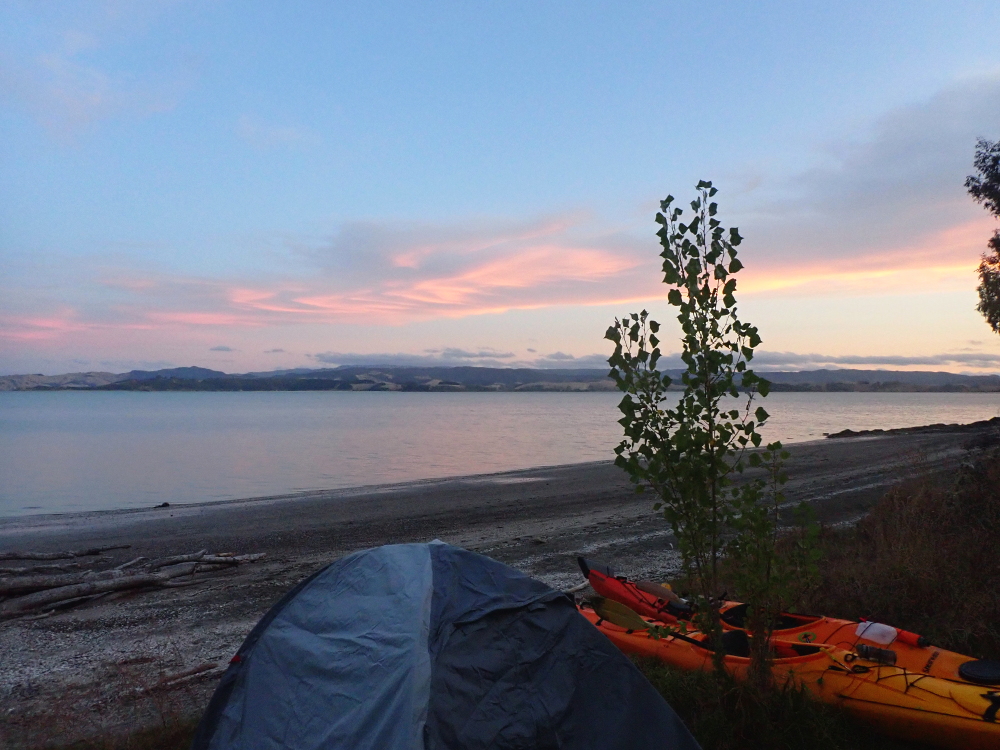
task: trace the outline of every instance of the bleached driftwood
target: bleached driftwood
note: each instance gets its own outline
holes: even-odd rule
[[[209,563],[217,565],[235,565],[247,562],[253,562],[264,558],[266,553],[254,553],[256,554],[234,555],[207,555],[200,560],[204,563]]]
[[[23,594],[41,590],[68,586],[87,582],[120,578],[129,575],[126,571],[118,569],[113,569],[105,571],[91,571],[59,575],[35,576],[29,576],[0,579],[0,596],[9,596]]]
[[[141,696],[158,691],[166,691],[181,687],[195,681],[220,676],[226,669],[228,665],[211,662],[207,662],[174,674],[164,675],[154,683],[136,687],[121,697],[128,699],[135,699]]]
[[[181,563],[198,561],[208,553],[204,548],[198,552],[184,555],[179,555],[151,561],[148,566],[150,570],[154,570],[176,564]]]
[[[66,574],[0,578],[0,620],[46,608],[85,601],[114,592],[189,585],[203,580],[193,578],[196,574],[213,572],[262,559],[265,554],[233,555],[209,555],[203,550],[197,553],[166,558],[150,562],[144,558],[137,558],[110,570]],[[192,580],[185,581],[174,580],[191,575]]]
[[[214,662],[207,662],[181,672],[165,676],[153,685],[145,689],[146,692],[158,689],[169,688],[188,681],[212,671],[221,672],[225,670],[225,666],[220,668],[220,665]]]
[[[122,564],[115,567],[114,570],[123,571],[149,561],[149,559],[141,556]]]
[[[30,611],[65,600],[124,590],[156,586],[177,577],[193,573],[197,563],[188,563],[177,567],[167,572],[141,574],[101,580],[97,580],[62,586],[7,600],[0,604],[0,618]]]
[[[8,567],[0,567],[0,576],[23,575],[33,575],[51,573],[64,573],[80,569],[81,565],[78,563],[65,563],[57,565],[44,565],[28,567],[20,567],[16,568]]]

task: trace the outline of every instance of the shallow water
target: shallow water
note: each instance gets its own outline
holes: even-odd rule
[[[408,481],[613,458],[613,449],[620,438],[616,393],[406,393],[282,392],[260,393],[0,392],[0,516],[152,506],[163,502],[178,503],[211,501],[311,490]],[[792,442],[822,438],[822,434],[841,430],[904,427],[940,422],[968,422],[1000,416],[1000,394],[860,393],[775,393],[763,402],[772,416],[764,433],[765,439]]]

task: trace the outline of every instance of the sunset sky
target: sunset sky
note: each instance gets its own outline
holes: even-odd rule
[[[0,374],[142,369],[195,365],[236,372],[363,363],[601,366],[610,350],[602,335],[615,316],[646,308],[664,323],[672,318],[661,279],[653,213],[668,191],[687,203],[699,178],[716,182],[723,221],[745,235],[738,293],[742,317],[762,331],[761,363],[771,370],[841,367],[1000,372],[1000,341],[976,311],[976,265],[997,222],[964,193],[977,137],[1000,139],[1000,2],[629,2],[249,2],[159,0],[9,1],[0,5]]]

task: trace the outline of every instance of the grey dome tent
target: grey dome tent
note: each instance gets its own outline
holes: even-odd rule
[[[197,729],[191,750],[422,750],[491,748],[632,750],[636,748],[692,750],[699,748],[675,713],[625,656],[577,612],[571,597],[487,557],[439,542],[386,546],[356,553],[330,564],[292,590],[261,619],[232,660]]]

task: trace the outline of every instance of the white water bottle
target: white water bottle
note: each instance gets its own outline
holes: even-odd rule
[[[856,629],[855,635],[866,640],[882,645],[889,645],[897,638],[897,629],[889,625],[874,622],[860,621]]]

